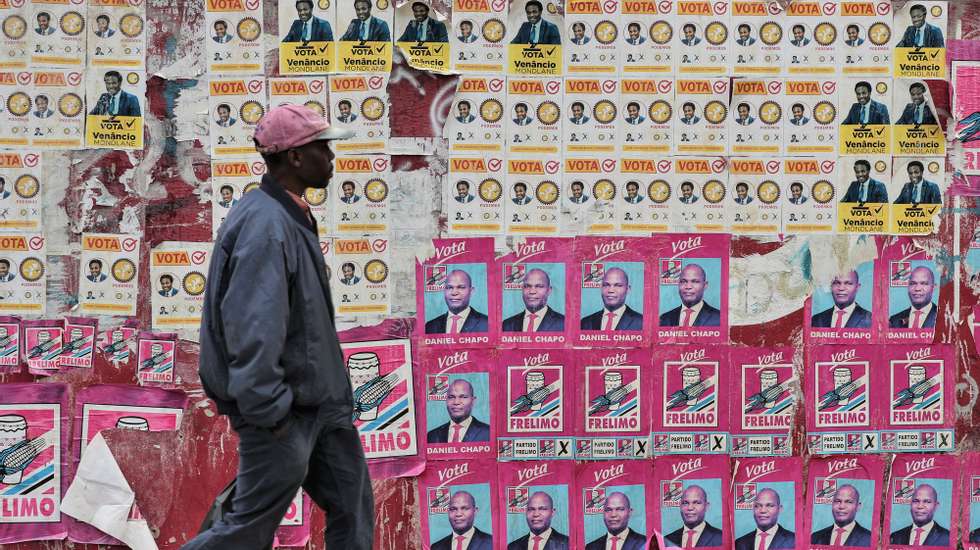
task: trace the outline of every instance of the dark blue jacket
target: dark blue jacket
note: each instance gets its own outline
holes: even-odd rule
[[[118,102],[116,116],[132,116],[136,117],[141,116],[141,112],[139,99],[134,95],[121,90]],[[94,115],[110,115],[111,94],[103,93],[97,102],[95,107],[91,110],[89,114]]]
[[[314,16],[311,20],[310,42],[327,41],[333,41],[333,34],[329,22]],[[283,43],[300,42],[304,42],[303,37],[303,22],[297,18],[292,24],[289,31],[286,36],[282,41]]]
[[[922,187],[920,193],[920,200],[918,204],[942,204],[942,194],[937,184],[924,180],[921,183]],[[914,185],[910,182],[906,182],[894,204],[912,204],[914,196]]]
[[[896,123],[899,125],[915,125],[915,111],[916,107],[912,102],[906,105],[900,118]],[[929,105],[925,103],[924,107],[921,125],[936,125],[937,122]]]
[[[488,442],[490,439],[490,426],[473,417],[470,425],[463,437],[463,442]],[[427,443],[449,443],[450,424],[448,422],[427,432]]]
[[[474,529],[474,534],[470,542],[467,550],[492,550],[493,546],[492,541],[492,537],[488,534],[483,532],[478,529]],[[451,533],[430,546],[431,550],[454,550],[455,546],[454,533]]]
[[[920,546],[933,547],[948,547],[950,542],[950,534],[948,530],[937,523],[934,523],[932,528],[924,541],[921,541]],[[890,544],[899,545],[908,545],[912,531],[912,525],[909,525],[890,534]]]
[[[541,18],[538,34],[538,40],[535,44],[552,45],[561,45],[560,32],[556,25]],[[532,23],[525,21],[521,26],[516,36],[511,42],[513,44],[531,44],[531,31]]]
[[[873,203],[884,203],[888,202],[887,193],[887,189],[883,183],[870,177],[868,183],[867,200],[864,202]],[[860,202],[861,188],[861,184],[855,180],[851,182],[841,202],[846,203],[856,203]]]
[[[638,331],[643,329],[643,316],[627,306],[615,329],[616,331],[629,330],[634,330]],[[604,315],[608,311],[604,308],[581,319],[580,326],[580,330],[601,330],[605,320]]]
[[[908,328],[909,319],[912,316],[911,307],[893,315],[889,319],[889,328]],[[933,303],[929,313],[922,324],[922,328],[933,328],[935,325],[937,314],[937,306]]]
[[[792,549],[795,548],[795,533],[787,530],[781,525],[779,525],[777,531],[768,545],[768,550]],[[754,550],[756,542],[756,535],[757,529],[753,530],[735,540],[735,550]]]
[[[872,314],[859,305],[855,305],[855,308],[844,327],[847,328],[871,328]],[[812,317],[811,322],[811,326],[815,328],[830,328],[833,324],[834,307],[832,307]]]
[[[720,326],[721,321],[720,316],[720,310],[704,302],[702,308],[693,322],[692,326],[707,326],[711,327]],[[679,306],[659,316],[660,326],[664,327],[671,326],[679,326],[681,318],[682,306]]]
[[[629,528],[626,540],[617,550],[644,550],[647,538]],[[585,550],[606,550],[607,535],[604,534],[586,545]]]
[[[706,547],[721,547],[723,543],[723,531],[705,522],[705,527],[700,536],[695,547],[699,548]],[[683,535],[686,528],[682,527],[664,537],[667,546],[684,547]]]
[[[557,312],[549,307],[547,312],[540,322],[536,332],[560,332],[564,331],[564,326],[565,318],[563,314]],[[524,324],[524,310],[504,320],[502,327],[503,332],[522,332]]]
[[[201,324],[199,372],[205,392],[216,402],[219,413],[240,415],[248,424],[260,427],[273,427],[295,407],[317,408],[329,424],[352,428],[353,401],[351,388],[334,324],[333,307],[316,226],[279,184],[266,174],[259,189],[244,196],[226,218],[216,239],[209,267]]]
[[[553,529],[545,545],[541,550],[569,550],[569,541],[568,536],[561,533]],[[530,533],[510,542],[507,546],[507,550],[527,550],[530,537]]]
[[[448,34],[444,23],[429,17],[426,23],[426,36],[418,36],[419,26],[419,22],[413,19],[406,27],[406,29],[398,40],[400,42],[431,42],[444,43],[448,42]]]
[[[844,543],[843,547],[871,547],[871,532],[866,528],[856,523],[854,528]],[[830,545],[832,541],[832,535],[835,524],[829,526],[815,532],[811,535],[811,544],[822,545]]]
[[[940,48],[944,47],[944,40],[942,31],[936,26],[928,23],[924,23],[923,30],[923,48]],[[896,47],[903,48],[912,48],[916,47],[916,33],[918,29],[910,24],[907,28],[901,40]]]
[[[460,333],[479,332],[488,332],[488,319],[486,315],[472,308],[460,329]],[[445,313],[425,323],[425,334],[438,334],[445,333],[447,329],[448,313]]]
[[[887,107],[883,104],[872,99],[869,106],[869,114],[867,124],[889,124],[889,115]],[[847,125],[858,125],[862,124],[861,112],[863,107],[860,103],[854,103],[850,109],[848,114],[842,124]]]
[[[387,24],[384,20],[372,16],[369,20],[370,24],[367,41],[372,41],[391,42],[390,31]],[[348,28],[340,39],[342,41],[360,41],[361,20],[356,18],[350,23]]]

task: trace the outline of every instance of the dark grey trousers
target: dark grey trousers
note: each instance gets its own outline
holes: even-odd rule
[[[232,426],[239,435],[239,465],[236,490],[232,502],[232,512],[183,546],[181,550],[265,550],[271,548],[276,530],[301,485],[314,502],[326,512],[325,544],[327,549],[371,550],[373,546],[374,504],[371,483],[357,429],[326,425],[318,419],[315,412],[293,412],[290,420],[279,433],[247,424],[239,417],[230,417]]]

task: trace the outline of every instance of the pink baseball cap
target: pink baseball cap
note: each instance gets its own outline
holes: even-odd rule
[[[315,141],[347,139],[354,135],[352,129],[333,127],[317,113],[306,106],[287,104],[272,109],[261,119],[256,128],[253,138],[257,152],[267,154],[276,153],[301,146]]]

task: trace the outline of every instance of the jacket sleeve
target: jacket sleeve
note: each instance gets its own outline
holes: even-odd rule
[[[266,235],[259,235],[250,239],[242,234],[228,261],[225,292],[221,299],[220,309],[228,362],[228,393],[234,399],[243,418],[250,424],[261,427],[272,427],[289,413],[293,399],[293,390],[286,384],[280,359],[286,337],[289,311],[288,273],[285,253],[282,243]]]

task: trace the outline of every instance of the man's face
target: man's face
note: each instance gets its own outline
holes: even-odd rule
[[[226,32],[226,25],[223,23],[216,23],[214,29],[215,27],[215,30],[216,36],[221,37],[225,36]]]
[[[527,109],[524,105],[519,105],[515,107],[516,118],[520,119],[524,119],[525,118],[527,113]]]
[[[514,190],[515,194],[516,199],[523,199],[526,195],[526,188],[523,186],[515,186]]]
[[[804,109],[800,106],[794,106],[792,110],[793,114],[795,118],[800,119],[802,118],[804,113]]]
[[[581,24],[577,24],[573,26],[573,32],[576,39],[582,39],[584,36],[584,28]]]
[[[691,105],[683,105],[683,110],[685,117],[689,118],[693,118],[694,114],[694,107]]]
[[[707,285],[706,278],[698,266],[692,264],[687,266],[681,271],[678,288],[679,295],[684,305],[689,307],[695,305],[703,299],[704,291]]]
[[[635,25],[630,25],[628,28],[628,34],[631,39],[635,40],[639,37],[640,31],[639,26]]]
[[[911,165],[907,167],[907,172],[911,183],[916,184],[922,181],[923,169],[917,165]]]
[[[748,117],[749,111],[749,110],[748,106],[742,105],[741,105],[737,107],[740,118],[744,119]]]
[[[305,22],[312,18],[312,4],[307,2],[301,2],[296,5],[297,15],[300,20]]]
[[[471,35],[472,31],[472,25],[465,23],[464,23],[460,25],[461,35],[465,38],[469,37]]]
[[[533,270],[525,276],[522,289],[522,295],[524,303],[529,312],[536,312],[546,306],[552,290],[545,274],[539,270]]]
[[[693,186],[689,184],[682,184],[681,188],[682,196],[683,198],[687,199],[691,197],[693,193]]]
[[[537,493],[530,498],[527,506],[526,515],[527,524],[531,532],[535,534],[539,534],[550,528],[554,511],[553,507],[548,498],[544,494]]]
[[[536,5],[525,5],[525,12],[527,17],[527,21],[533,24],[538,23],[541,17],[541,8]]]
[[[797,41],[801,41],[804,37],[804,29],[800,27],[795,27],[792,32],[794,37]]]
[[[41,112],[45,112],[48,107],[48,102],[47,98],[40,96],[36,98],[37,110]]]
[[[41,30],[45,30],[48,28],[50,20],[49,16],[45,15],[39,15],[37,18],[38,25]]]
[[[0,277],[4,277],[8,275],[9,271],[9,267],[8,265],[4,263],[0,263]]]
[[[909,299],[913,307],[920,309],[930,303],[932,299],[935,285],[932,273],[927,267],[918,267],[912,271],[907,287]]]
[[[167,278],[162,278],[160,281],[161,287],[163,291],[168,292],[172,289],[172,281],[169,277]]]
[[[459,116],[464,118],[468,117],[470,110],[470,108],[468,104],[462,103],[457,106],[459,107],[458,108]]]
[[[748,27],[742,26],[743,27],[739,27],[738,32],[740,39],[746,39],[749,37],[750,31]]]
[[[631,105],[628,105],[627,109],[629,117],[634,118],[638,117],[639,113],[639,107],[636,105]]]
[[[743,199],[746,198],[747,194],[747,187],[743,185],[741,186],[737,186],[736,188],[736,192],[739,199]]]
[[[301,155],[301,163],[297,171],[300,179],[307,187],[317,189],[326,189],[333,172],[333,164],[334,154],[327,140],[321,140],[309,143],[299,148]]]
[[[104,77],[104,81],[106,89],[109,94],[114,95],[119,92],[121,83],[119,78],[118,78],[113,75],[108,75]]]
[[[921,28],[925,23],[926,15],[926,11],[922,9],[917,9],[910,12],[911,25],[917,28]]]
[[[89,264],[90,275],[93,277],[96,277],[101,274],[101,266],[98,264],[93,262]]]
[[[354,185],[349,182],[345,182],[342,186],[343,193],[345,198],[349,198],[353,196],[354,190]]]
[[[359,20],[363,21],[367,20],[370,16],[371,10],[371,6],[370,2],[365,2],[361,1],[355,3],[355,10],[356,16]]]
[[[609,532],[617,535],[628,527],[630,518],[632,511],[626,498],[620,493],[612,493],[606,500],[603,510],[603,517],[606,527]]]
[[[855,270],[848,273],[835,276],[831,284],[831,293],[836,306],[842,309],[847,307],[855,301],[856,295],[860,287],[859,279]]]
[[[584,188],[581,184],[573,184],[571,187],[572,194],[574,198],[579,198],[582,196]]]
[[[468,278],[463,272],[455,271],[448,276],[444,289],[444,297],[450,312],[457,313],[468,307],[474,289],[471,285]]]
[[[860,163],[862,164],[855,164],[854,169],[856,179],[859,183],[863,183],[868,181],[870,173],[870,169],[866,164]]]
[[[458,184],[457,185],[457,192],[459,197],[464,197],[468,196],[469,192],[468,186],[464,184],[460,183]]]
[[[474,524],[476,509],[472,502],[471,497],[461,492],[454,494],[450,501],[448,509],[448,517],[453,531],[457,534],[462,534],[467,532]]]
[[[932,521],[938,504],[938,500],[934,491],[930,486],[922,485],[917,488],[914,492],[911,503],[911,515],[914,523],[918,526],[924,525]]]
[[[425,20],[428,16],[429,8],[422,4],[414,4],[412,8],[413,14],[416,21],[421,22]]]
[[[219,120],[222,122],[227,122],[230,117],[230,110],[227,108],[219,108],[218,111]]]
[[[793,199],[798,199],[801,197],[802,193],[802,187],[798,185],[794,185],[792,186],[791,187],[791,194]]]
[[[345,264],[342,268],[344,278],[348,279],[352,279],[354,274],[354,269],[352,266],[348,265]]]
[[[108,19],[104,18],[97,18],[97,27],[100,32],[104,32],[108,29],[109,23]],[[225,33],[223,28],[219,34],[222,35]]]
[[[866,104],[870,101],[871,97],[871,93],[870,89],[864,86],[856,87],[855,93],[857,102],[862,105]]]
[[[627,196],[630,198],[634,198],[637,196],[638,192],[638,186],[634,183],[630,183],[632,184],[628,184],[626,189],[627,191]]]
[[[684,491],[681,498],[680,509],[683,522],[688,528],[696,527],[703,521],[707,510],[708,504],[702,491],[696,487],[690,487]]]
[[[847,33],[848,39],[852,41],[857,39],[859,34],[858,31],[857,27],[848,27],[846,31]]]
[[[572,111],[574,119],[575,118],[581,118],[583,114],[584,111],[583,106],[577,104],[572,106]]]
[[[686,26],[683,30],[686,40],[690,40],[694,38],[695,32],[694,28],[690,26]]]
[[[779,515],[782,510],[782,505],[778,502],[776,494],[772,491],[763,490],[757,496],[753,505],[753,512],[757,527],[761,530],[767,530],[774,526],[778,521]]]
[[[859,497],[856,490],[849,486],[844,486],[836,492],[832,502],[832,512],[835,523],[839,526],[847,525],[853,521],[861,505],[859,501]]]
[[[221,195],[223,200],[227,202],[231,201],[233,197],[233,191],[227,188],[225,188],[221,190]]]
[[[630,288],[625,272],[619,269],[611,269],[604,272],[601,284],[601,293],[603,302],[606,309],[610,311],[616,310],[624,304]]]
[[[921,105],[925,100],[925,89],[919,86],[915,86],[910,89],[910,99],[914,105]]]
[[[473,404],[475,400],[469,385],[465,381],[457,380],[450,386],[446,402],[447,411],[453,421],[459,423],[470,417],[472,413]]]

